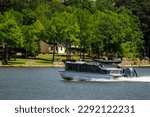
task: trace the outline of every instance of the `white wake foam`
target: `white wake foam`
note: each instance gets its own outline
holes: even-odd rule
[[[132,78],[122,77],[114,79],[102,79],[104,78],[98,79],[92,79],[89,81],[102,82],[150,82],[150,76],[143,76],[141,77],[134,77]]]

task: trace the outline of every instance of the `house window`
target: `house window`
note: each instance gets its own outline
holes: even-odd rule
[[[62,50],[62,45],[61,47],[61,52]]]
[[[51,45],[51,50],[53,50],[53,47]]]
[[[56,51],[58,51],[58,47],[56,47]]]

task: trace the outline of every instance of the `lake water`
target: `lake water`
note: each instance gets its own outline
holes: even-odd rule
[[[70,100],[74,99],[79,100],[77,99],[84,100],[106,100],[104,99],[110,100],[108,99],[115,100],[129,100],[127,99],[136,100],[145,100],[150,99],[150,82],[97,82],[71,82],[62,80],[58,71],[64,69],[62,68],[0,68],[0,99],[3,100],[30,100],[63,100]],[[139,76],[145,76],[150,79],[150,68],[136,68],[137,72]]]

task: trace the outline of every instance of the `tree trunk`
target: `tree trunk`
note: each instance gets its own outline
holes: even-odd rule
[[[83,47],[83,57],[82,59],[84,62],[85,58],[85,47]]]
[[[55,61],[55,47],[56,47],[54,42],[53,47],[53,56],[52,61]]]
[[[71,44],[68,39],[67,41],[66,39],[66,58],[67,62],[69,60],[71,60]]]
[[[15,49],[14,56],[14,61],[16,61],[16,55],[17,53]]]
[[[98,48],[98,61],[100,58],[100,50]]]
[[[28,53],[26,49],[25,56],[27,60],[28,58]]]
[[[150,57],[150,39],[148,39],[147,52],[147,56]]]
[[[85,59],[85,48],[86,48],[85,44],[86,46],[85,41],[84,39],[82,43],[83,49],[82,47],[83,51],[82,49],[83,54],[83,58],[82,56],[83,62]]]
[[[80,60],[82,60],[82,52],[83,52],[81,39],[80,40]]]
[[[68,57],[69,60],[71,60],[71,44],[69,44],[68,53],[69,56]]]
[[[8,64],[8,46],[5,42],[4,49],[4,60],[3,64],[6,65]]]
[[[69,48],[67,43],[66,46],[66,59],[68,62],[69,58],[69,49],[67,48]]]

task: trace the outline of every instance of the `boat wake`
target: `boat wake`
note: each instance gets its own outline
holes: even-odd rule
[[[98,82],[150,82],[150,76],[142,76],[140,77],[132,77],[134,78],[121,77],[113,79],[103,79],[105,78],[98,79],[94,79],[94,78],[90,80],[87,81]]]

